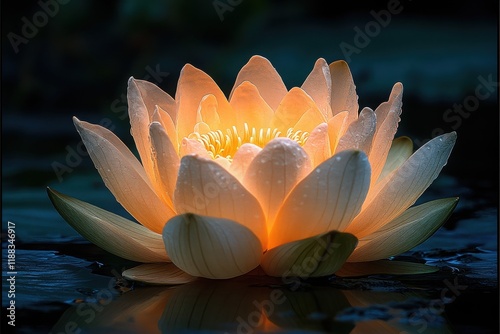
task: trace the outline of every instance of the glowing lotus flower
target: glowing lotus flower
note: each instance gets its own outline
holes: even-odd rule
[[[402,102],[402,84],[395,84],[388,100],[375,109],[365,108],[358,113],[357,95],[348,65],[343,60],[328,64],[320,58],[301,87],[288,90],[268,59],[255,55],[240,71],[228,100],[208,74],[188,64],[181,71],[175,99],[151,83],[131,78],[127,87],[131,130],[141,161],[111,132],[105,128],[74,119],[77,128],[94,163],[106,185],[121,204],[141,225],[49,189],[51,200],[63,217],[87,239],[110,252],[127,259],[151,264],[128,269],[123,276],[144,281],[162,283],[181,283],[194,277],[229,278],[244,274],[259,266],[270,276],[322,276],[336,273],[344,264],[343,273],[356,272],[351,263],[375,261],[405,252],[427,239],[450,215],[457,202],[456,198],[442,199],[411,207],[436,177],[446,163],[456,139],[456,133],[444,134],[428,142],[414,153],[412,141],[406,137],[394,138],[400,118]],[[412,267],[414,272],[428,270]]]

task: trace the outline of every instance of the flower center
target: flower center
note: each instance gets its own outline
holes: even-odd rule
[[[244,128],[242,134],[234,125],[231,129],[226,129],[225,133],[221,130],[211,131],[202,135],[195,131],[189,135],[189,138],[197,140],[203,144],[213,159],[220,157],[231,159],[239,148],[246,143],[250,143],[258,146],[262,148],[273,139],[279,137],[285,137],[293,140],[302,146],[306,141],[309,136],[309,133],[301,130],[288,129],[284,136],[277,128],[250,128],[247,123],[244,123]]]

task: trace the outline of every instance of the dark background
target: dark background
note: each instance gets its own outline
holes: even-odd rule
[[[440,132],[458,131],[458,140],[448,164],[432,187],[431,197],[460,196],[461,200],[447,227],[451,229],[457,220],[489,227],[498,211],[499,131],[498,87],[494,85],[487,91],[481,82],[490,81],[498,86],[498,0],[480,0],[445,3],[416,0],[357,2],[234,0],[180,0],[120,1],[42,0],[38,1],[3,1],[1,10],[2,58],[1,100],[2,114],[2,224],[13,220],[17,225],[17,246],[25,250],[23,259],[33,276],[25,273],[18,286],[30,286],[17,301],[26,304],[68,298],[62,291],[74,291],[70,281],[56,273],[59,284],[45,285],[55,268],[61,268],[72,257],[56,257],[40,265],[39,249],[60,250],[66,243],[81,239],[54,210],[45,192],[46,185],[120,214],[126,214],[107,191],[80,144],[80,139],[72,123],[72,116],[95,123],[105,120],[128,146],[133,147],[126,110],[125,94],[128,78],[149,79],[174,97],[179,72],[186,62],[206,71],[228,95],[239,70],[254,53],[267,57],[277,69],[288,88],[301,85],[318,58],[323,57],[329,62],[339,59],[348,60],[356,84],[360,107],[374,108],[387,99],[394,83],[400,81],[404,84],[403,111],[398,134],[411,136],[417,148]],[[498,311],[480,300],[475,304],[456,302],[458,321],[497,325]],[[373,13],[385,13],[394,3],[400,12],[391,15],[385,26],[378,25]],[[363,44],[359,32],[378,27]],[[43,314],[49,328],[57,319],[58,314]],[[475,101],[463,114],[452,111],[461,105]],[[482,231],[478,226],[478,235],[469,239],[480,238],[497,227]],[[490,92],[489,98],[479,98],[476,91],[479,86],[481,93]],[[83,265],[78,263],[67,272],[71,275]],[[357,48],[355,53],[347,54],[341,48]],[[28,324],[33,315],[27,312],[23,323]],[[32,262],[28,261],[29,249],[35,249]],[[160,76],[151,75],[156,71],[162,72]]]
[[[399,135],[411,135],[417,147],[440,132],[458,131],[458,142],[445,171],[476,185],[495,188],[498,184],[498,88],[494,87],[490,97],[473,106],[467,118],[452,112],[453,122],[443,119],[447,110],[473,96],[480,77],[498,82],[498,2],[485,0],[456,2],[452,5],[418,1],[387,1],[333,5],[330,9],[322,1],[268,1],[260,0],[180,1],[89,1],[48,0],[2,3],[2,161],[4,190],[21,185],[42,186],[57,179],[53,162],[64,162],[67,155],[66,144],[75,148],[79,140],[71,120],[72,115],[95,122],[109,117],[116,132],[129,144],[128,119],[122,116],[127,104],[123,100],[128,77],[145,78],[156,69],[169,75],[160,77],[160,82],[152,76],[148,78],[173,96],[180,70],[185,63],[190,63],[210,74],[225,92],[229,93],[239,70],[254,53],[267,57],[281,74],[287,87],[300,86],[318,57],[323,57],[329,62],[339,59],[348,59],[356,84],[360,105],[374,107],[386,100],[394,83],[401,80],[405,88],[403,112]],[[387,10],[395,6],[399,12],[390,16],[385,27],[376,23],[373,13]],[[365,31],[375,24],[379,28],[363,46],[358,31]],[[341,46],[358,47],[357,51],[346,55]],[[13,46],[13,35],[26,39]],[[87,158],[78,168],[91,167]],[[27,21],[35,26],[35,33],[25,26]],[[45,10],[41,4],[57,3]]]

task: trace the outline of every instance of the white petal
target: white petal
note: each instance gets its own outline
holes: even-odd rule
[[[262,255],[262,246],[258,238],[253,234],[251,230],[236,222],[227,219],[203,216],[189,213],[177,216],[168,221],[163,232],[165,246],[173,263],[179,268],[193,276],[217,279],[231,278],[245,274],[258,266]]]
[[[369,156],[369,160],[372,167],[372,185],[377,181],[384,165],[393,140],[397,130],[401,112],[402,104],[402,95],[403,89],[402,84],[398,83],[393,86],[389,101],[382,103],[375,111],[377,119],[377,129],[373,139],[372,149]]]
[[[160,233],[166,221],[175,215],[172,209],[158,197],[150,181],[140,163],[125,145],[111,132],[105,128],[80,121],[75,118],[74,122],[91,158],[105,183],[120,204],[136,219],[142,224],[153,231]]]
[[[457,197],[432,201],[409,209],[401,215],[378,230],[361,239],[359,245],[349,259],[350,262],[357,262],[372,261],[382,259],[401,254],[420,244],[432,235],[450,216],[458,201]]]
[[[74,229],[91,242],[111,253],[126,259],[141,262],[156,262],[169,261],[161,236],[136,223],[97,207],[50,189],[48,189],[48,195],[55,207],[61,215]]]
[[[184,272],[171,263],[154,263],[150,264],[143,264],[123,271],[122,276],[127,279],[151,284],[172,285],[184,284],[196,280],[197,278]]]
[[[456,140],[456,133],[452,132],[435,138],[427,143],[415,152],[410,158],[388,177],[371,188],[361,212],[348,227],[347,231],[354,234],[360,239],[378,229],[385,224],[398,216],[416,201],[438,175],[442,168],[446,163]]]
[[[337,153],[344,150],[353,149],[359,150],[365,152],[365,154],[369,155],[371,150],[373,137],[374,136],[377,122],[375,114],[370,108],[363,108],[358,118],[349,125],[345,134],[340,139],[336,148]]]
[[[269,249],[284,243],[313,236],[333,230],[342,231],[359,212],[367,192],[370,178],[370,168],[365,153],[358,151],[343,151],[324,162],[315,169],[295,187],[287,198],[278,214],[269,239]]]
[[[261,241],[264,247],[267,245],[267,231],[265,217],[258,201],[248,190],[244,188],[238,180],[226,170],[214,161],[192,156],[184,156],[181,161],[176,189],[174,197],[174,204],[178,213],[192,213],[209,216],[229,219],[237,222],[249,228]]]

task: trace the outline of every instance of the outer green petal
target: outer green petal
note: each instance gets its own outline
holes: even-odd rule
[[[48,188],[48,195],[56,209],[67,222],[78,232],[89,241],[109,252],[116,255],[129,260],[141,262],[163,262],[170,261],[164,247],[161,235],[151,231],[141,225],[90,204],[60,193]]]
[[[385,260],[377,260],[379,261],[363,262],[354,263],[350,262],[346,262],[342,268],[335,273],[336,276],[343,277],[356,277],[380,274],[399,275],[407,275],[431,273],[438,271],[438,267],[431,266],[419,263]]]
[[[284,244],[269,250],[264,254],[261,266],[266,273],[271,276],[282,277],[319,277],[333,274],[341,267],[357,245],[357,238],[351,234],[332,231],[327,233],[305,239]]]
[[[191,213],[187,213],[175,217],[169,220],[163,231],[165,246],[174,264],[181,269],[193,276],[217,279],[224,279],[236,277],[247,273],[259,265],[262,255],[262,246],[260,240],[249,228],[234,221],[227,219],[196,215]]]
[[[450,216],[458,202],[458,198],[449,198],[436,200],[408,209],[400,216],[373,233],[365,237],[360,239],[360,244],[349,258],[349,262],[357,262],[372,261],[386,258],[406,252],[424,241],[432,235]]]

